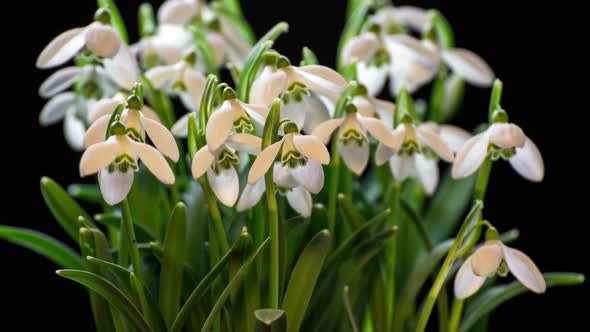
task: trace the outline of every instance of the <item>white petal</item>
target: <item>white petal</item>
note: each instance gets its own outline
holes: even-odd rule
[[[312,206],[312,198],[310,192],[301,187],[296,187],[287,192],[286,197],[289,204],[294,210],[304,217],[308,217],[311,216]]]
[[[454,285],[454,289],[455,297],[459,299],[464,299],[472,295],[478,291],[484,283],[486,278],[475,275],[472,270],[471,263],[472,257],[469,257],[463,264],[457,273],[455,278]]]
[[[430,67],[438,67],[440,61],[440,57],[437,51],[424,44],[418,39],[408,35],[395,34],[397,35],[386,35],[385,40],[387,48],[392,56],[392,61],[395,62],[401,59],[406,61],[418,63]]]
[[[248,175],[248,183],[253,184],[266,174],[269,169],[272,165],[284,141],[281,140],[269,146],[260,153],[257,157],[252,166]]]
[[[39,121],[42,126],[48,126],[54,124],[58,122],[64,118],[67,110],[74,106],[76,97],[75,93],[71,92],[67,92],[65,93],[59,94],[54,97],[47,102],[43,108],[39,116]]]
[[[490,134],[489,138],[490,142],[502,148],[524,147],[525,142],[525,137],[524,133],[520,127],[516,125],[509,123],[496,123],[489,127]]]
[[[76,151],[82,151],[84,148],[84,136],[86,131],[86,127],[84,122],[76,116],[75,112],[72,108],[71,110],[67,112],[64,121],[64,133],[66,141],[71,148]]]
[[[384,64],[377,68],[374,64],[368,64],[365,62],[359,62],[357,65],[357,75],[358,81],[366,87],[369,95],[372,96],[378,95],[382,91],[388,76],[388,66]]]
[[[172,126],[171,131],[174,136],[181,138],[186,138],[188,135],[188,121],[190,113],[187,113],[178,119],[176,123]]]
[[[206,36],[207,41],[210,46],[214,56],[214,60],[217,66],[221,66],[224,64],[225,54],[225,48],[226,42],[220,34],[213,32],[209,32]]]
[[[193,159],[191,168],[193,177],[197,179],[205,173],[210,168],[214,161],[215,157],[207,146],[205,146],[198,150]]]
[[[128,90],[132,89],[135,82],[139,80],[139,66],[136,59],[131,52],[130,48],[126,44],[122,44],[116,56],[111,59],[105,59],[103,62],[104,69],[108,76],[120,87]]]
[[[303,135],[295,134],[293,137],[293,142],[296,149],[309,159],[317,161],[323,165],[329,164],[330,160],[330,155],[328,150],[321,140],[314,136],[310,135]]]
[[[437,154],[445,161],[452,162],[454,158],[454,155],[451,149],[437,134],[423,128],[419,127],[417,129],[417,135],[419,140],[421,144],[425,144]]]
[[[452,169],[452,177],[456,179],[467,177],[477,171],[485,159],[488,153],[488,133],[484,131],[484,133],[474,136],[465,143],[458,152],[455,158]]]
[[[98,180],[99,185],[103,198],[108,204],[112,206],[121,202],[128,194],[132,186],[134,177],[134,171],[132,168],[128,168],[127,172],[123,173],[116,169],[116,170],[111,173],[106,168],[99,171]]]
[[[228,170],[220,168],[220,172],[217,176],[211,168],[207,172],[207,177],[211,188],[220,202],[228,207],[232,207],[237,201],[239,193],[239,179],[235,167],[231,167]]]
[[[327,144],[330,140],[330,138],[334,131],[340,127],[344,121],[344,118],[337,119],[332,119],[324,122],[320,124],[316,127],[312,133],[312,135],[317,137],[322,143]]]
[[[158,115],[153,109],[146,105],[145,104],[141,111],[143,115],[150,119],[151,119],[159,123],[162,123]]]
[[[412,6],[401,6],[395,7],[392,11],[393,16],[394,16],[396,21],[403,25],[408,27],[417,32],[422,32],[425,26],[429,23],[430,19],[430,14],[427,10],[420,8]]]
[[[393,123],[393,117],[395,112],[396,106],[395,104],[389,101],[377,99],[378,98],[371,98],[372,103],[375,105],[377,113],[378,113],[379,117],[382,121],[388,128],[392,129]]]
[[[83,154],[80,161],[79,169],[81,177],[96,173],[110,164],[116,158],[120,148],[117,137],[113,136],[104,142],[91,145]]]
[[[325,103],[317,96],[311,93],[311,95],[303,97],[302,102],[302,110],[304,114],[304,123],[302,129],[303,132],[308,133],[312,133],[315,128],[320,124],[330,119],[331,117],[330,112]]]
[[[121,45],[121,40],[115,29],[110,26],[105,25],[101,23],[93,23],[86,29],[85,36],[85,42],[86,46],[91,52],[100,57],[109,58],[114,57],[117,53]]]
[[[392,173],[397,181],[401,182],[414,173],[416,167],[415,162],[414,156],[409,156],[406,154],[400,155],[395,153],[390,159],[390,168]]]
[[[376,109],[375,105],[372,101],[373,98],[365,96],[355,96],[352,100],[353,105],[355,106],[359,114],[366,117],[372,117],[375,115]]]
[[[275,98],[277,98],[286,88],[287,80],[287,76],[284,71],[280,70],[273,73],[271,68],[267,65],[262,71],[259,77],[253,82],[250,93],[250,98],[249,102],[253,104],[267,106],[271,104]]]
[[[67,89],[73,85],[77,80],[82,70],[78,67],[73,66],[71,67],[66,67],[58,70],[48,77],[41,85],[39,89],[39,95],[44,98],[48,98],[53,96]]]
[[[471,137],[470,133],[463,129],[455,126],[449,125],[440,125],[440,138],[450,147],[453,152],[457,152]]]
[[[300,130],[304,126],[305,120],[306,115],[303,109],[303,102],[298,102],[293,100],[286,104],[282,104],[281,108],[280,117],[281,122],[284,122],[284,120],[288,120],[296,125]],[[283,127],[282,125],[278,134],[281,135]]]
[[[494,73],[487,63],[480,57],[471,51],[463,49],[446,49],[442,51],[442,58],[453,71],[468,82],[474,85],[484,87],[491,86],[495,77]]]
[[[110,120],[110,115],[104,115],[92,123],[92,124],[85,133],[83,141],[84,148],[87,148],[92,145],[98,143],[102,142],[106,140],[106,134],[108,129],[108,125]]]
[[[544,293],[546,289],[546,283],[541,273],[538,268],[534,263],[527,255],[520,251],[503,245],[504,257],[509,269],[516,278],[525,286],[536,293]]]
[[[342,52],[342,62],[346,65],[352,64],[353,62],[357,62],[369,60],[375,53],[378,49],[380,45],[378,37],[373,33],[363,33],[363,34],[350,38],[346,44]]]
[[[341,156],[344,162],[349,169],[356,175],[360,176],[368,165],[370,149],[368,142],[364,142],[359,146],[355,141],[351,141],[345,145],[338,141],[338,148]]]
[[[262,140],[258,137],[250,134],[242,133],[237,133],[239,134],[234,134],[230,136],[226,142],[226,145],[236,150],[248,153],[254,155],[258,155],[261,150]]]
[[[164,2],[160,7],[157,14],[159,23],[169,23],[182,25],[188,22],[191,18],[197,14],[198,8],[198,1],[184,0],[170,0]]]
[[[164,184],[173,184],[175,181],[175,176],[167,162],[160,152],[156,149],[146,144],[129,140],[131,144],[133,150],[137,153],[138,157],[153,175]]]
[[[229,103],[224,103],[222,107],[211,115],[206,127],[206,141],[211,151],[216,151],[227,139],[231,133],[232,129],[233,129],[234,113]]]
[[[291,170],[291,174],[297,183],[304,188],[309,191],[315,194],[319,193],[323,187],[324,183],[324,174],[322,166],[317,162],[313,160],[309,160],[305,166],[299,166]]]
[[[471,262],[472,270],[475,275],[486,277],[490,276],[496,273],[503,259],[503,253],[502,248],[497,241],[489,241],[476,250],[471,257]]]
[[[179,151],[176,142],[174,138],[168,129],[161,124],[142,115],[141,114],[140,119],[141,123],[148,136],[158,150],[163,154],[171,159],[175,162],[177,162],[179,157]]]
[[[530,181],[539,182],[543,180],[544,176],[544,163],[540,152],[536,145],[527,137],[525,137],[525,145],[521,148],[517,148],[515,155],[510,158],[509,161],[513,168],[522,176]]]
[[[365,117],[359,115],[358,118],[359,121],[366,130],[376,139],[380,142],[393,149],[397,150],[401,145],[404,142],[398,138],[397,139],[389,129],[381,120],[374,118]]]
[[[48,44],[39,56],[36,63],[37,68],[49,68],[58,66],[66,62],[72,58],[81,50],[84,45],[84,36],[85,28],[76,28],[64,32],[59,35]]]
[[[320,95],[323,95],[331,98],[336,101],[347,85],[346,80],[337,72],[327,67],[318,65],[310,65],[297,68],[293,66],[301,81],[307,85],[310,90]]]
[[[268,116],[269,110],[266,106],[250,104],[244,103],[238,100],[241,106],[252,119],[258,124],[263,126],[265,122],[266,117]]]
[[[94,103],[89,107],[89,111],[87,117],[88,123],[92,123],[98,119],[106,115],[112,115],[112,114],[118,105],[121,101],[117,99],[113,98],[109,98],[105,99],[102,99]]]
[[[190,68],[185,71],[184,80],[185,85],[187,90],[187,94],[191,97],[194,107],[199,108],[203,95],[206,83],[206,78],[198,71],[194,69]]]
[[[244,189],[240,198],[237,205],[237,211],[240,212],[244,211],[252,207],[257,204],[265,191],[265,183],[263,178],[252,185],[247,184]]]
[[[167,65],[165,66],[161,66],[155,67],[149,70],[145,74],[146,78],[153,84],[154,88],[159,89],[163,88],[166,85],[171,83],[171,82],[176,76],[178,72],[178,68],[177,65]]]
[[[281,162],[275,162],[273,166],[273,181],[277,186],[290,189],[297,187],[299,185],[292,175],[291,168],[287,166],[282,166]]]
[[[439,176],[438,163],[436,159],[431,158],[427,157],[422,154],[416,154],[415,158],[416,174],[418,178],[425,193],[430,196],[435,192],[439,181]]]
[[[391,149],[383,144],[379,143],[376,150],[375,155],[375,162],[377,166],[381,166],[382,165],[386,162],[394,155],[395,151],[395,150]]]

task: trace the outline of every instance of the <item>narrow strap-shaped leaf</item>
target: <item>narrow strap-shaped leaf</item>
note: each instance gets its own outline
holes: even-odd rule
[[[220,0],[220,3],[224,5],[223,6],[230,10],[234,13],[238,15],[242,15],[242,11],[241,6],[239,0]]]
[[[243,16],[235,13],[226,5],[222,2],[213,2],[212,4],[213,10],[217,12],[217,13],[230,21],[233,25],[246,40],[247,44],[253,45],[256,41],[254,33],[251,28],[249,24]]]
[[[141,37],[145,37],[150,36],[156,33],[156,22],[153,8],[151,4],[146,2],[140,5],[138,12],[138,17],[139,33]]]
[[[195,46],[199,52],[204,62],[207,73],[211,74],[218,75],[217,65],[213,51],[211,47],[207,41],[204,32],[199,28],[193,28],[192,30],[194,41]]]
[[[104,278],[93,273],[79,270],[71,270],[59,270],[55,272],[60,276],[75,281],[89,288],[106,299],[109,303],[120,311],[135,327],[141,331],[151,332],[153,331],[134,304],[113,284]]]
[[[83,269],[82,261],[79,255],[73,250],[58,240],[48,235],[32,230],[22,228],[7,226],[0,226],[0,238],[15,244],[29,249],[49,259],[62,268],[71,269]]]
[[[319,61],[317,57],[313,51],[309,48],[308,47],[304,47],[302,51],[302,60],[301,65],[318,65]]]
[[[81,200],[92,203],[100,203],[103,201],[102,196],[99,189],[97,185],[91,184],[71,184],[67,189],[68,192],[73,198]]]
[[[359,332],[358,324],[357,324],[352,307],[352,306],[349,294],[349,286],[345,286],[343,289],[342,296],[344,306],[349,323],[353,332]]]
[[[101,224],[115,228],[116,230],[120,230],[121,222],[121,216],[113,214],[96,214],[95,217],[95,221]],[[156,240],[156,236],[147,228],[143,225],[134,222],[133,224],[134,232],[136,233],[137,241],[140,242],[148,242]]]
[[[127,43],[129,42],[127,30],[121,15],[114,1],[115,0],[98,0],[98,6],[109,10],[110,15],[112,24],[118,32],[120,36],[121,40]]]
[[[281,308],[287,312],[288,331],[299,331],[307,308],[321,270],[330,245],[330,234],[327,230],[323,230],[314,237],[305,248],[295,266],[291,275]]]
[[[116,285],[121,289],[124,294],[131,295],[131,284],[129,279],[129,275],[130,271],[119,265],[91,256],[87,256],[86,261],[87,263],[103,270],[108,271],[112,274],[116,281]]]
[[[355,231],[363,225],[365,221],[361,214],[351,201],[349,197],[342,193],[338,194],[338,199],[340,206],[342,212],[346,218],[351,224],[352,231]]]
[[[84,217],[87,221],[91,220],[90,216],[73,200],[61,186],[48,177],[43,177],[40,181],[41,192],[44,200],[51,212],[62,227],[74,241],[78,242],[79,234],[79,225],[77,221],[79,216]]]
[[[186,231],[187,223],[186,208],[181,201],[174,209],[168,223],[167,229],[164,242],[164,255],[160,275],[159,301],[161,310],[164,318],[168,326],[171,326],[180,309],[181,286],[182,281],[186,250]]]
[[[503,303],[529,290],[519,282],[515,281],[507,285],[497,286],[490,289],[483,293],[470,304],[465,313],[465,317],[461,323],[459,332],[466,332],[482,317],[493,311],[497,307]],[[545,280],[547,287],[564,286],[570,286],[582,284],[585,279],[584,275],[576,273],[544,273],[543,276]]]
[[[227,286],[218,298],[214,305],[201,330],[201,332],[209,332],[215,318],[221,310],[225,302],[231,293],[232,289],[240,282],[242,277],[247,270],[254,261],[259,255],[266,247],[271,239],[267,238],[248,259],[240,269],[230,281]]]
[[[277,309],[260,309],[253,312],[256,318],[255,332],[287,332],[287,316],[284,310]]]

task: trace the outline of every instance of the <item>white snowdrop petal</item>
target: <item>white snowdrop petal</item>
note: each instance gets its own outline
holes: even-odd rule
[[[239,195],[239,179],[235,167],[231,167],[227,169],[220,168],[218,175],[210,168],[207,172],[207,177],[212,190],[220,202],[226,206],[231,207],[236,203]]]
[[[148,70],[145,74],[146,78],[151,82],[156,89],[160,89],[169,84],[174,80],[177,74],[178,68],[176,65],[166,65],[164,66],[159,66]]]
[[[267,115],[268,117],[269,110],[266,106],[250,104],[244,103],[238,100],[238,101],[241,106],[245,111],[256,123],[260,125],[264,125]]]
[[[188,22],[192,17],[196,15],[198,10],[198,6],[196,1],[186,0],[168,0],[163,3],[158,10],[157,16],[159,23],[168,23],[182,25]]]
[[[391,149],[383,144],[379,143],[376,150],[375,155],[375,162],[377,166],[381,166],[382,165],[386,162],[394,155],[395,151],[395,150]]]
[[[215,62],[218,67],[224,64],[225,54],[225,49],[226,43],[224,39],[220,34],[214,32],[210,32],[206,34],[206,39],[211,48],[213,52]]]
[[[490,276],[496,273],[503,259],[503,253],[502,249],[499,244],[495,241],[487,242],[475,251],[471,257],[471,264],[472,270],[475,275],[486,277]]]
[[[399,155],[395,153],[390,159],[389,165],[392,173],[397,181],[402,182],[411,175],[412,175],[416,167],[415,162],[414,156],[410,156],[406,154]]]
[[[439,134],[441,139],[450,147],[453,152],[458,152],[461,147],[472,137],[470,133],[463,129],[452,125],[440,125],[440,132]]]
[[[208,146],[204,146],[196,152],[191,165],[192,176],[197,179],[205,173],[210,168],[213,163],[215,159],[215,155],[211,152]]]
[[[184,78],[184,82],[186,87],[187,93],[192,101],[192,103],[195,108],[199,108],[204,91],[206,83],[206,78],[198,71],[194,69],[190,68],[185,71]]]
[[[104,115],[93,122],[86,132],[84,136],[83,143],[84,148],[87,148],[92,145],[98,143],[102,142],[106,140],[106,134],[108,129],[108,125],[110,120],[110,115]]]
[[[304,126],[305,120],[306,115],[303,109],[303,102],[291,101],[286,104],[283,103],[281,108],[280,115],[280,121],[284,123],[284,120],[288,120],[296,125],[300,130]],[[283,127],[282,125],[278,134],[281,135]]]
[[[319,97],[312,93],[312,94],[308,96],[304,96],[301,104],[304,116],[304,122],[302,127],[300,127],[304,133],[312,133],[315,128],[320,124],[330,119],[331,117],[330,112],[325,104]]]
[[[114,58],[104,60],[103,64],[106,74],[120,87],[128,90],[132,90],[134,83],[139,80],[139,66],[136,59],[132,53],[130,48],[127,44],[122,44]]]
[[[366,117],[373,117],[376,111],[376,108],[372,100],[368,99],[370,98],[366,96],[356,96],[352,98],[352,103],[356,108],[359,114]]]
[[[433,132],[420,127],[417,127],[417,134],[421,144],[425,144],[444,160],[448,162],[452,162],[454,158],[453,152],[449,146],[440,138],[440,136]]]
[[[352,64],[353,62],[357,62],[369,60],[375,53],[378,49],[380,44],[378,37],[373,33],[363,33],[363,34],[350,38],[346,44],[342,52],[342,62],[346,65]]]
[[[53,96],[67,89],[73,85],[77,80],[81,72],[81,68],[74,66],[70,67],[66,67],[58,70],[48,77],[41,85],[39,89],[39,95],[44,98],[48,98]]]
[[[190,113],[187,113],[178,119],[176,123],[174,123],[171,129],[171,133],[176,137],[182,138],[186,138],[188,135],[188,122]]]
[[[491,86],[495,77],[494,73],[487,63],[480,57],[476,54],[466,49],[461,49],[456,48],[452,49],[444,49],[442,52],[442,58],[453,71],[468,82],[474,85],[484,87]]]
[[[110,172],[106,168],[99,171],[98,178],[99,187],[104,200],[111,206],[118,204],[127,196],[130,191],[133,184],[134,174],[134,170],[130,168],[124,173],[117,170]]]
[[[464,299],[472,295],[478,291],[484,283],[486,278],[475,275],[472,270],[472,262],[471,264],[472,257],[469,257],[463,264],[456,274],[454,284],[454,289],[455,297],[459,299]]]
[[[544,293],[546,289],[546,284],[542,274],[534,263],[527,255],[520,251],[503,245],[504,257],[510,271],[524,286],[536,293]]]
[[[82,151],[84,148],[84,136],[86,131],[86,127],[84,122],[76,116],[74,109],[70,109],[66,114],[63,125],[64,125],[64,134],[66,141],[71,148],[75,151]]]
[[[88,122],[91,123],[95,122],[98,119],[106,115],[111,115],[121,101],[114,98],[105,98],[107,99],[102,99],[92,104],[89,108],[87,119]]]
[[[429,196],[433,195],[438,185],[439,179],[438,161],[435,159],[427,157],[422,154],[416,154],[415,157],[416,174],[419,181],[425,193]]]
[[[379,99],[371,97],[371,102],[375,105],[377,113],[382,121],[389,129],[393,129],[393,118],[396,108],[395,104],[389,101]]]
[[[39,123],[43,126],[48,126],[54,124],[58,122],[64,118],[67,110],[74,106],[76,97],[75,93],[71,92],[65,92],[55,96],[47,102],[41,111],[39,115]]]
[[[287,80],[287,76],[284,71],[280,70],[273,73],[271,68],[267,66],[263,69],[261,74],[254,81],[251,88],[249,101],[253,104],[267,106],[271,104],[275,98],[277,98],[286,88]]]
[[[246,185],[238,202],[236,207],[238,212],[244,211],[256,205],[260,200],[265,191],[265,184],[264,179],[261,179],[252,185],[248,184]]]
[[[64,32],[59,35],[46,46],[39,56],[36,62],[36,67],[41,69],[55,67],[60,65],[66,62],[72,58],[81,50],[84,45],[84,33],[86,28],[75,28]]]
[[[299,166],[291,170],[291,174],[297,183],[304,188],[312,193],[317,194],[320,192],[323,187],[324,183],[324,173],[321,164],[313,160],[309,160],[305,166]]]
[[[254,155],[258,155],[261,150],[262,140],[258,137],[251,134],[243,133],[237,133],[229,136],[227,142],[226,140],[226,145],[236,150],[248,153]]]
[[[312,133],[313,136],[317,137],[322,143],[327,144],[330,140],[330,138],[334,131],[340,127],[344,121],[344,118],[337,119],[332,119],[324,122],[320,124],[316,127]]]
[[[296,68],[294,67],[297,74],[302,82],[306,84],[310,90],[318,94],[332,98],[333,100],[337,100],[347,85],[346,80],[337,72],[327,67],[318,65],[309,65]]]
[[[296,149],[306,157],[313,160],[325,165],[330,163],[330,155],[328,150],[319,138],[311,135],[303,135],[295,134],[293,137],[293,142]]]
[[[492,143],[502,148],[524,147],[525,141],[525,134],[519,126],[509,123],[496,123],[489,127],[490,134],[489,139]]]
[[[179,158],[179,151],[176,142],[174,138],[168,129],[161,124],[145,116],[141,115],[140,119],[142,126],[150,139],[154,144],[157,149],[163,154],[175,162],[177,162]]]
[[[465,143],[458,152],[455,158],[452,169],[452,177],[456,179],[467,177],[477,171],[485,159],[488,153],[488,145],[489,141],[487,132],[474,136]]]
[[[248,183],[253,184],[266,174],[269,169],[272,165],[284,141],[281,140],[269,146],[260,153],[257,157],[252,166],[248,175]]]
[[[277,186],[290,189],[299,186],[297,182],[293,177],[291,173],[291,168],[287,166],[282,166],[281,162],[275,162],[273,168],[273,181]]]
[[[146,105],[145,104],[141,111],[145,117],[146,117],[155,121],[159,123],[161,123],[161,121],[159,117],[155,111],[150,107]]]
[[[106,141],[92,145],[84,152],[81,158],[79,168],[80,174],[82,177],[96,173],[110,164],[116,158],[118,153],[120,150],[120,146],[115,135]]]
[[[296,187],[287,192],[286,197],[289,204],[293,209],[303,217],[307,217],[311,216],[312,208],[312,198],[310,192],[301,187]]]
[[[437,68],[440,62],[440,56],[436,50],[423,43],[418,39],[408,35],[397,34],[395,35],[386,35],[384,39],[385,40],[385,44],[391,55],[394,63],[400,59],[404,59],[405,61],[418,63],[428,67],[432,67]]]
[[[164,184],[173,184],[175,181],[175,176],[166,160],[158,150],[146,144],[129,140],[131,144],[133,150],[138,156],[138,157],[153,175]]]
[[[358,176],[360,176],[366,168],[368,164],[370,150],[369,145],[365,142],[359,146],[356,142],[351,141],[345,145],[342,142],[338,142],[338,148],[341,156],[343,160],[346,165],[352,172]]]
[[[234,112],[231,108],[228,103],[224,103],[222,107],[218,110],[213,112],[207,124],[206,131],[206,138],[207,144],[212,152],[217,150],[228,138],[233,128]]]
[[[359,62],[357,65],[357,77],[359,82],[365,86],[369,95],[372,96],[378,95],[383,89],[387,80],[389,72],[388,69],[389,66],[385,64],[377,68],[374,64],[367,64],[367,62]]]
[[[377,140],[390,148],[397,150],[402,145],[403,141],[395,137],[391,131],[381,120],[374,118],[365,117],[359,115],[357,118],[364,128]]]
[[[121,40],[114,28],[100,23],[93,23],[86,29],[85,36],[85,42],[86,46],[91,52],[100,57],[110,58],[116,55],[121,45]]]
[[[539,182],[543,180],[544,176],[544,163],[540,152],[536,145],[527,137],[525,137],[525,145],[521,148],[517,148],[515,155],[510,158],[509,161],[512,167],[522,176],[530,181]]]
[[[412,6],[398,6],[400,7],[395,7],[392,13],[396,21],[403,25],[408,27],[413,30],[417,32],[422,32],[425,26],[429,23],[430,19],[430,13],[425,9]]]

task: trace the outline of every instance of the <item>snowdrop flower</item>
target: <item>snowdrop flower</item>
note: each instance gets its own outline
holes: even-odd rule
[[[464,144],[457,154],[455,162],[452,169],[452,176],[457,179],[466,177],[477,171],[488,155],[494,160],[503,159],[507,160],[518,174],[531,181],[538,182],[542,181],[544,174],[544,163],[540,152],[531,139],[527,137],[519,126],[508,122],[508,116],[504,110],[496,111],[494,118],[494,122],[486,131],[473,137]]]
[[[193,34],[183,26],[172,24],[160,24],[157,28],[156,33],[152,36],[145,37],[132,47],[133,52],[142,59],[143,67],[151,68],[157,65],[166,64],[174,64],[182,60],[184,54],[194,46]]]
[[[99,185],[103,197],[108,204],[113,205],[122,201],[128,194],[133,183],[134,172],[138,170],[138,162],[141,158],[143,163],[156,178],[165,184],[172,184],[176,181],[174,174],[165,159],[158,150],[142,142],[136,141],[129,136],[127,128],[120,122],[115,122],[111,128],[112,136],[105,141],[90,145],[82,156],[80,163],[80,173],[82,177],[98,173]]]
[[[121,102],[125,102],[129,96],[123,92],[119,92],[110,98],[104,98],[92,104],[89,108],[87,116],[87,123],[93,124],[97,120],[102,117],[106,115],[110,116],[116,108]],[[151,119],[160,123],[162,123],[155,111],[148,106],[144,104],[142,109],[140,110],[142,114]]]
[[[325,66],[313,65],[298,67],[290,65],[289,61],[286,57],[280,56],[275,65],[266,65],[253,83],[250,96],[250,102],[257,105],[269,106],[275,98],[281,96],[283,103],[281,110],[281,118],[290,120],[307,133],[311,133],[316,125],[330,118],[330,112],[319,97],[327,98],[331,103],[335,103],[347,86],[347,82],[339,73]]]
[[[463,129],[456,126],[444,124],[440,124],[433,122],[424,122],[420,127],[424,129],[432,132],[440,137],[448,146],[454,153],[457,153],[460,149],[472,136],[470,133]]]
[[[157,149],[164,155],[176,162],[179,157],[179,151],[175,141],[172,135],[167,128],[157,121],[143,114],[142,110],[145,109],[142,101],[136,95],[131,95],[127,100],[127,107],[121,114],[120,121],[124,124],[126,132],[130,139],[140,142],[144,142],[147,134]],[[103,142],[105,138],[111,116],[111,114],[106,114],[95,120],[88,129],[84,138],[84,146],[88,148],[93,145]]]
[[[338,129],[337,147],[344,162],[351,171],[357,175],[361,175],[368,164],[370,149],[367,133],[370,133],[379,142],[391,149],[396,150],[400,147],[402,140],[396,140],[392,133],[389,129],[381,120],[368,116],[361,115],[357,110],[356,106],[351,104],[347,107],[345,115],[342,118],[329,120],[317,126],[312,135],[318,137],[322,142],[327,143],[330,139],[333,132]]]
[[[546,289],[546,283],[541,273],[535,264],[527,255],[520,251],[509,247],[496,238],[488,240],[469,257],[465,261],[457,273],[455,278],[454,287],[455,296],[460,299],[466,298],[474,294],[483,284],[487,278],[495,274],[502,276],[506,276],[509,271],[527,288],[536,293],[544,293]]]
[[[112,57],[116,55],[121,45],[121,41],[116,31],[109,24],[110,16],[107,10],[99,9],[95,15],[96,21],[85,27],[76,28],[63,32],[50,42],[41,53],[38,58],[36,64],[37,68],[51,68],[61,65],[71,59],[85,47],[94,54],[99,57]]]
[[[286,197],[288,203],[295,211],[304,217],[311,216],[313,202],[312,201],[311,193],[303,187],[298,184],[288,166],[284,166],[279,162],[275,162],[273,167],[273,180],[277,187],[277,191]],[[266,190],[264,178],[262,178],[252,185],[247,184],[243,191],[237,206],[237,211],[242,212],[256,205]]]
[[[192,52],[182,60],[175,64],[155,67],[147,71],[145,75],[152,83],[156,89],[166,89],[170,94],[179,95],[182,102],[190,110],[195,111],[199,108],[206,81],[206,78],[196,68],[196,53]]]
[[[226,136],[219,132],[215,131],[212,136],[208,135],[207,144],[198,151],[195,155],[192,164],[192,174],[195,180],[206,173],[211,188],[221,203],[229,207],[233,206],[237,201],[239,193],[239,177],[236,168],[240,163],[237,151],[244,152],[256,155],[260,152],[261,144],[261,139],[253,135],[242,133],[233,134]],[[208,122],[207,128],[212,126],[211,122]],[[215,147],[210,144],[215,141]],[[222,112],[221,110],[215,113]]]
[[[453,72],[453,74],[463,79],[472,85],[480,87],[488,87],[492,85],[495,78],[495,74],[488,64],[478,55],[469,50],[460,48],[447,48],[441,50],[441,56],[443,61]]]
[[[393,132],[395,140],[401,140],[401,148],[394,150],[380,143],[377,148],[375,159],[377,166],[382,165],[388,161],[392,174],[397,181],[403,181],[410,176],[415,176],[419,181],[425,193],[429,195],[433,194],[438,184],[439,178],[437,162],[439,157],[448,162],[452,162],[454,158],[452,150],[443,140],[440,136],[422,125],[416,127],[408,116],[404,115],[399,126]]]
[[[298,185],[315,194],[319,193],[323,186],[324,182],[324,173],[321,165],[329,164],[330,156],[326,146],[317,137],[309,135],[301,135],[297,126],[293,123],[287,123],[284,128],[285,136],[277,142],[269,146],[260,153],[254,162],[250,170],[248,177],[248,183],[252,185],[262,178],[273,164],[276,156],[281,152],[281,156],[280,160],[283,166],[287,166],[287,170]]]

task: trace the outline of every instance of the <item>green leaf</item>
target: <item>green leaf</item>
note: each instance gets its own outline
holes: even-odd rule
[[[156,32],[156,22],[153,8],[150,3],[144,3],[139,6],[138,15],[139,33],[141,37],[153,36]]]
[[[71,184],[68,188],[68,192],[73,198],[77,199],[91,203],[102,203],[103,199],[99,189],[97,185],[89,184]]]
[[[240,15],[242,15],[242,12],[239,0],[219,0],[222,5],[226,8],[230,10],[235,14]]]
[[[73,200],[61,186],[48,177],[42,177],[40,181],[41,193],[46,204],[55,218],[74,241],[78,242],[79,230],[78,217],[81,216],[89,221],[91,220],[90,216]]]
[[[340,208],[343,214],[347,218],[345,218],[350,224],[350,228],[353,232],[360,228],[361,226],[365,224],[365,220],[361,214],[351,201],[349,197],[344,194],[340,193],[338,196],[338,200]]]
[[[112,227],[116,229],[116,230],[120,230],[121,222],[121,216],[113,214],[96,214],[95,217],[95,221],[103,225]],[[154,234],[148,229],[144,226],[140,224],[134,223],[133,225],[134,231],[136,234],[138,242],[148,242],[152,241],[157,240]]]
[[[294,268],[283,300],[282,307],[287,313],[288,331],[299,331],[308,305],[323,264],[329,248],[330,240],[330,234],[326,229],[320,232],[311,240],[302,253]]]
[[[54,238],[45,234],[32,230],[22,228],[6,226],[0,226],[0,238],[15,244],[29,249],[47,258],[56,264],[63,268],[70,269],[83,269],[82,261],[79,255],[65,244]]]
[[[493,311],[497,307],[503,303],[529,290],[519,282],[515,281],[507,285],[497,286],[490,289],[478,296],[468,307],[465,313],[465,317],[460,325],[459,332],[467,332],[479,319]],[[575,273],[545,273],[543,274],[547,287],[564,286],[571,286],[578,285],[584,282],[584,275]]]
[[[308,47],[304,47],[302,51],[302,58],[301,65],[318,65],[319,61],[317,57],[313,51],[309,48]]]
[[[128,35],[124,22],[118,9],[114,1],[115,0],[98,0],[98,6],[109,10],[111,18],[111,23],[115,28],[118,32],[120,37],[123,42],[127,43],[129,42]]]
[[[186,228],[187,222],[186,209],[184,204],[180,201],[174,209],[170,218],[167,229],[164,242],[164,255],[160,275],[160,294],[159,298],[160,306],[163,316],[168,326],[171,326],[180,309],[180,305],[181,287],[186,249]]]
[[[287,316],[284,310],[277,309],[260,309],[253,312],[256,318],[256,323],[255,332],[287,332]]]
[[[456,227],[461,220],[463,213],[470,203],[476,177],[474,176],[459,180],[452,179],[449,169],[446,174],[437,192],[431,202],[425,217],[425,223],[433,242],[438,243],[443,240],[449,238]]]
[[[217,299],[202,328],[200,332],[209,332],[215,318],[220,312],[225,302],[230,295],[232,291],[242,279],[242,277],[249,267],[259,255],[266,247],[271,239],[267,238],[248,259],[237,272]]]
[[[250,26],[246,20],[242,15],[237,14],[230,9],[222,2],[212,2],[213,10],[217,12],[217,14],[224,17],[229,20],[238,31],[248,44],[253,45],[256,40],[253,32]]]
[[[163,188],[157,179],[144,167],[135,173],[133,186],[127,198],[133,215],[133,220],[137,223],[143,226],[159,240],[161,237],[164,219],[168,216],[164,216],[161,208],[162,192]]]
[[[359,330],[354,314],[349,294],[349,286],[344,286],[342,294],[342,298],[347,317],[351,328],[354,332],[359,332]]]
[[[149,332],[153,331],[134,304],[113,284],[104,278],[93,273],[79,270],[71,270],[59,270],[55,272],[60,276],[75,281],[89,288],[100,295],[121,312],[135,327],[141,331],[145,331]]]
[[[217,62],[216,64],[214,53],[211,47],[207,41],[204,32],[199,28],[193,28],[192,30],[194,41],[195,46],[202,58],[206,69],[206,72],[210,74],[219,75],[217,68]]]
[[[86,256],[86,262],[97,269],[101,269],[110,273],[114,278],[115,284],[121,289],[124,294],[130,295],[132,289],[130,280],[129,275],[130,271],[125,268],[111,262],[107,261],[91,256]]]

